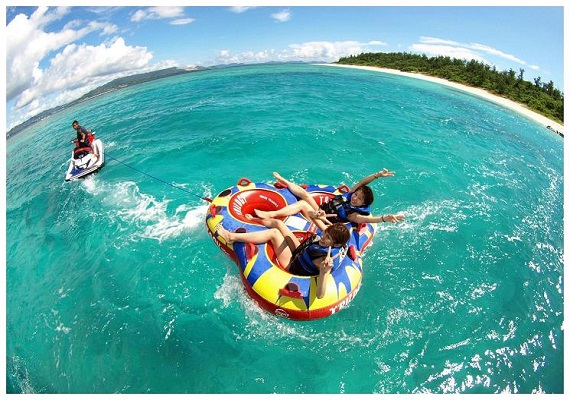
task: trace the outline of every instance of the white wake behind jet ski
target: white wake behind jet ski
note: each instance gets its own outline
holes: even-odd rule
[[[97,171],[104,166],[104,151],[102,141],[99,139],[93,139],[91,142],[91,149],[87,147],[75,148],[72,152],[70,163],[65,176],[65,181],[70,181],[78,179]]]

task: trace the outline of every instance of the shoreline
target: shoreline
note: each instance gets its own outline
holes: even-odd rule
[[[542,125],[546,130],[549,125],[553,129],[563,134],[564,126],[559,123],[548,118],[527,108],[523,105],[514,101],[498,96],[480,88],[476,88],[453,82],[447,80],[418,73],[403,72],[398,70],[378,67],[365,66],[342,64],[323,63],[318,65],[359,69],[386,73],[424,80],[454,88],[474,95],[503,106],[524,116]]]

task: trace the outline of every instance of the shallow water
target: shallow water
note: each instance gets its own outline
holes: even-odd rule
[[[306,65],[264,65],[201,71],[131,87],[87,101],[39,123],[7,142],[6,368],[9,393],[563,393],[563,141],[559,136],[517,114],[476,97],[434,83],[375,72]],[[302,323],[281,319],[258,308],[244,293],[236,266],[211,242],[204,225],[207,204],[198,197],[213,196],[243,178],[272,183],[272,170],[301,183],[355,184],[361,177],[385,167],[396,171],[396,176],[374,181],[374,214],[403,212],[405,223],[381,226],[365,256],[362,288],[349,307],[326,319]],[[99,173],[79,182],[64,183],[74,119],[95,130],[106,146],[107,164]],[[180,190],[127,167],[123,163],[184,189]]]

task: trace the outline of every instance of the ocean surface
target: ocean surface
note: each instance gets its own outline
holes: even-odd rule
[[[516,113],[472,95],[434,83],[377,72],[312,65],[262,65],[201,71],[130,87],[94,98],[42,121],[7,142],[6,179],[6,386],[8,393],[331,393],[563,393],[563,138]],[[244,177],[257,182],[273,182],[273,170],[298,183],[354,184],[361,178],[384,167],[396,172],[395,176],[374,181],[374,214],[403,213],[406,222],[381,225],[365,255],[362,288],[349,307],[326,319],[306,322],[288,321],[261,310],[244,292],[235,264],[217,248],[207,234],[204,221],[208,203],[199,197],[214,196]],[[63,182],[75,135],[70,125],[74,119],[95,131],[106,147],[106,165],[99,173],[78,182]]]

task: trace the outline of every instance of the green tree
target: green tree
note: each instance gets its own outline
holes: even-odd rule
[[[512,68],[507,71],[497,71],[496,67],[474,60],[465,60],[443,56],[428,57],[424,54],[405,53],[368,53],[340,58],[338,63],[374,66],[424,74],[443,78],[463,84],[482,88],[491,92],[524,104],[530,108],[550,118],[563,122],[564,114],[564,96],[562,92],[554,87],[554,82],[543,83],[541,77],[534,78],[534,84],[523,79],[525,70],[521,68],[518,75]]]

